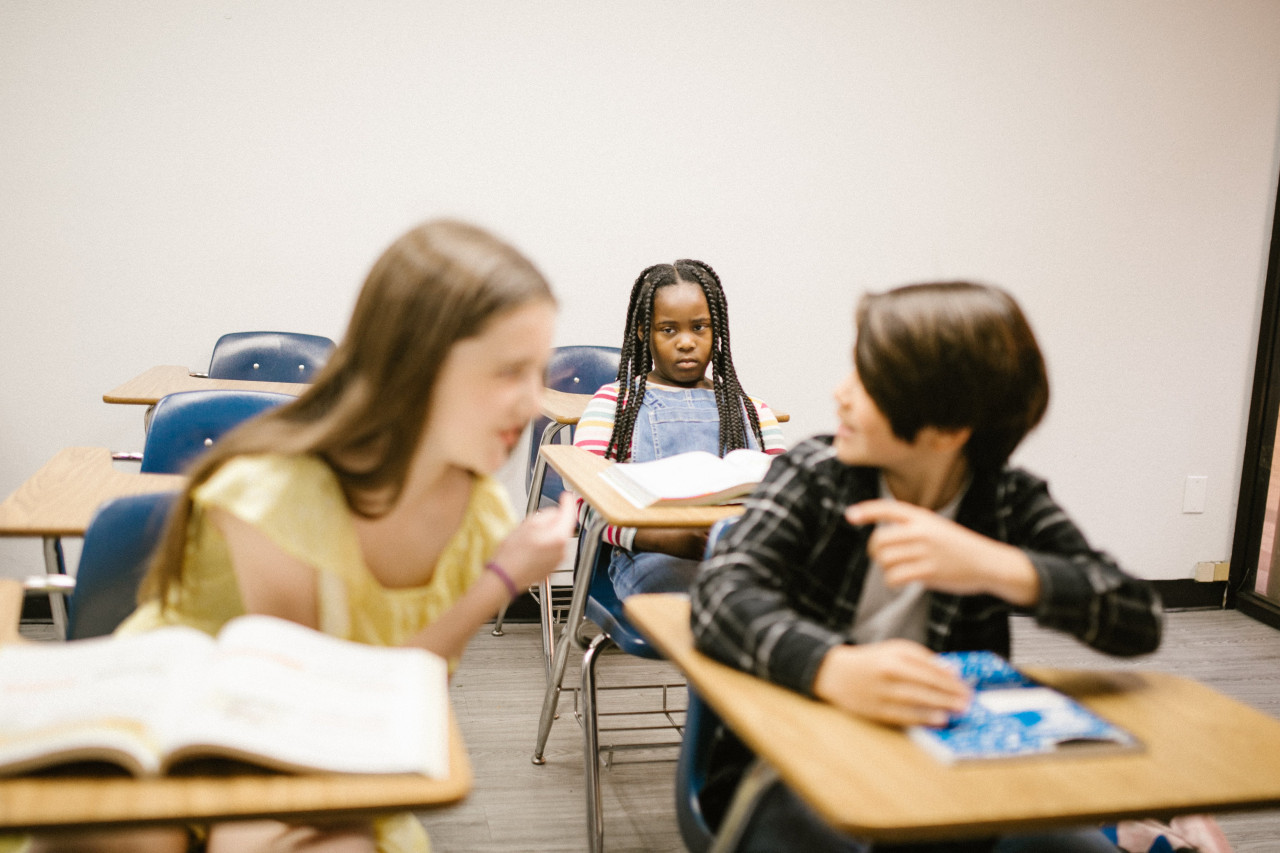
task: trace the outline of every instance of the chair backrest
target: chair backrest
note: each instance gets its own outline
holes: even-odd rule
[[[203,390],[170,394],[160,399],[155,405],[142,454],[141,471],[145,473],[182,473],[187,466],[227,431],[252,417],[296,398],[288,394],[251,391]]]
[[[251,331],[223,334],[214,345],[208,372],[210,378],[304,383],[313,381],[314,375],[327,361],[336,343],[328,337],[297,333],[266,331]]]
[[[145,572],[149,558],[158,541],[170,508],[179,492],[159,492],[118,498],[101,505],[86,529],[73,592],[68,601],[67,639],[81,639],[109,634],[135,609],[137,589]]]
[[[690,853],[705,853],[711,846],[714,834],[702,810],[701,795],[705,787],[715,732],[720,723],[718,716],[690,687],[683,740],[677,761],[676,794],[677,821],[685,846]],[[709,558],[717,542],[738,519],[734,517],[718,521],[709,532],[703,559]]]
[[[600,387],[617,379],[621,352],[619,348],[593,345],[573,345],[554,348],[550,359],[544,384],[553,390],[578,394],[594,394]],[[534,419],[530,436],[530,448],[525,487],[531,489],[534,466],[537,460],[540,439],[549,419],[539,416]],[[564,490],[563,482],[557,473],[548,468],[543,482],[541,504],[554,505]],[[573,427],[566,429],[568,443],[573,441]]]

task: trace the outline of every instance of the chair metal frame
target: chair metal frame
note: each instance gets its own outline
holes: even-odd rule
[[[580,535],[572,598],[564,628],[556,647],[540,717],[538,735],[532,762],[537,765],[545,764],[544,752],[556,712],[571,645],[583,653],[580,688],[581,712],[575,701],[575,715],[583,730],[588,849],[593,853],[603,852],[603,816],[600,771],[600,756],[607,753],[609,766],[614,752],[638,749],[651,750],[666,747],[679,747],[681,741],[601,745],[595,665],[603,651],[615,646],[627,654],[657,660],[663,657],[626,618],[607,573],[609,547],[601,542],[605,520],[593,511]],[[624,689],[663,689],[663,707],[654,712],[667,718],[667,723],[660,726],[632,726],[605,730],[611,732],[671,729],[681,733],[684,723],[673,715],[683,713],[682,709],[671,709],[667,700],[670,690],[687,686],[681,682],[664,684],[631,685]],[[600,630],[594,637],[588,638],[586,632],[589,622],[596,624]]]
[[[616,378],[621,348],[598,345],[568,345],[555,348],[547,370],[546,387],[568,393],[593,394],[602,386]],[[564,488],[558,476],[548,470],[540,448],[563,438],[565,427],[570,428],[566,436],[570,442],[576,425],[562,423],[540,416],[531,421],[529,463],[526,472],[527,503],[526,517],[538,511],[544,498],[555,502]],[[569,604],[568,596],[558,594],[549,579],[543,579],[533,589],[533,594],[539,605],[543,649],[549,679],[554,645],[554,626],[557,622],[556,611],[565,612]],[[503,636],[504,608],[496,617],[493,636]],[[538,444],[533,444],[533,435],[544,420]],[[551,495],[547,493],[548,486],[554,491]]]

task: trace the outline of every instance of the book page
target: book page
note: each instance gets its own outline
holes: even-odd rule
[[[741,448],[730,452],[723,457],[726,462],[734,466],[740,473],[741,478],[745,481],[759,482],[763,480],[767,473],[774,457],[761,451],[748,448]]]
[[[448,775],[447,704],[447,665],[442,658],[420,649],[378,647],[341,640],[286,621],[264,616],[245,616],[228,623],[219,638],[218,653],[207,670],[190,675],[191,702],[189,712],[169,725],[165,744],[173,761],[213,753],[242,758],[277,769],[369,773],[415,772],[438,778]]]
[[[6,772],[17,772],[72,761],[103,760],[119,764],[138,776],[156,773],[159,767],[159,743],[153,732],[160,719],[171,714],[165,705],[173,696],[167,686],[174,667],[200,669],[213,644],[210,638],[195,629],[176,627],[133,636],[97,638],[66,643],[32,643],[0,647],[0,767]]]
[[[705,451],[691,451],[647,462],[615,464],[601,472],[601,476],[639,508],[645,508],[659,502],[676,504],[715,503],[716,499],[735,497],[746,493],[763,478],[772,458],[759,451],[739,450],[732,452],[723,459]]]

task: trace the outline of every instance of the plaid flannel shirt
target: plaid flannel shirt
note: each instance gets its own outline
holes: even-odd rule
[[[745,515],[722,538],[691,589],[693,631],[699,650],[727,664],[809,695],[819,665],[828,649],[848,642],[869,560],[866,547],[872,526],[852,527],[842,515],[848,505],[879,497],[879,470],[845,465],[835,458],[830,436],[811,438],[775,460],[766,479],[747,501]],[[1159,646],[1163,617],[1160,601],[1149,583],[1124,573],[1108,555],[1092,549],[1078,529],[1051,498],[1046,484],[1023,470],[1009,469],[973,480],[958,509],[956,523],[1025,551],[1040,579],[1040,601],[1029,612],[1040,625],[1069,633],[1103,653],[1128,656],[1151,652]],[[989,595],[961,596],[932,592],[926,645],[936,651],[983,649],[1010,656],[1009,603]]]

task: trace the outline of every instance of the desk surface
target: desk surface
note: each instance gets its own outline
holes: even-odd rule
[[[638,508],[598,475],[601,471],[616,463],[572,445],[546,445],[540,450],[549,465],[556,470],[571,488],[602,515],[609,524],[627,527],[708,527],[720,519],[740,514],[744,510],[738,505],[699,507],[660,507]]]
[[[0,536],[81,536],[96,510],[106,500],[127,495],[182,489],[186,479],[180,475],[144,474],[118,470],[113,467],[110,450],[100,447],[73,447],[62,450],[0,504]]]
[[[162,365],[150,369],[103,395],[103,400],[108,403],[153,405],[161,398],[171,393],[211,389],[264,391],[290,394],[297,396],[308,386],[304,383],[293,383],[216,379],[191,375],[187,367],[175,365]]]
[[[718,714],[829,822],[849,833],[885,841],[960,837],[1143,817],[1167,817],[1178,813],[1244,810],[1280,806],[1280,722],[1190,679],[1163,673],[1122,671],[1028,670],[1033,676],[1075,697],[1103,716],[1135,733],[1144,744],[1142,753],[1029,759],[978,766],[949,767],[934,761],[900,731],[855,718],[829,706],[718,663],[695,650],[689,626],[689,600],[675,595],[636,595],[624,601],[627,615],[686,676]]]
[[[339,819],[442,806],[462,799],[472,787],[472,773],[457,723],[450,711],[450,775],[441,781],[411,774],[365,775],[324,773],[294,775],[266,773],[145,779],[81,776],[0,778],[0,830],[31,830],[51,827],[150,825],[266,817],[294,820]],[[20,583],[3,579],[0,590],[0,643],[14,640],[22,595]]]
[[[557,423],[573,425],[579,421],[586,407],[592,398],[592,394],[577,394],[559,391],[544,387],[540,410],[542,415]]]

